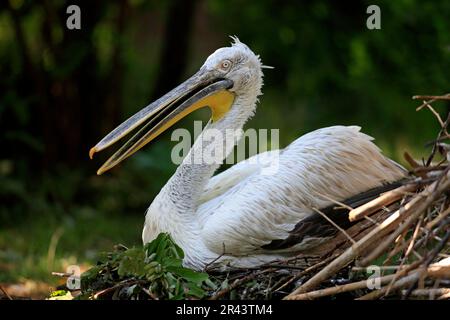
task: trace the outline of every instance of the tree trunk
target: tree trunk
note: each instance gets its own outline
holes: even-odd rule
[[[153,93],[153,99],[157,99],[168,91],[175,87],[179,83],[187,65],[188,53],[188,49],[189,38],[196,6],[196,0],[173,0],[168,11],[164,36],[163,37],[164,41],[162,47],[156,84]]]

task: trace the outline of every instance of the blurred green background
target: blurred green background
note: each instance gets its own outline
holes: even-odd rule
[[[95,171],[107,157],[107,152],[89,162],[88,150],[108,132],[129,116],[175,86],[197,70],[208,55],[218,48],[229,45],[229,35],[236,35],[275,69],[265,71],[264,93],[256,115],[246,127],[279,128],[282,147],[306,132],[320,127],[338,124],[357,124],[374,137],[386,154],[401,162],[405,149],[418,158],[427,153],[424,143],[434,139],[438,124],[428,111],[414,112],[418,103],[411,100],[414,94],[443,94],[450,90],[450,2],[446,0],[434,1],[405,0],[391,1],[294,1],[192,0],[56,1],[6,0],[0,2],[0,189],[0,283],[10,288],[13,283],[23,284],[23,290],[48,291],[46,284],[56,284],[58,279],[51,276],[50,271],[64,271],[68,264],[88,265],[94,262],[98,251],[109,250],[118,242],[130,246],[139,244],[145,209],[176,168],[170,161],[170,132],[116,169],[103,176],[96,176]],[[375,3],[381,7],[381,30],[366,29],[367,7]],[[66,7],[77,3],[81,9],[81,30],[68,30]],[[208,113],[201,111],[190,116],[177,126],[192,129],[192,119],[207,119]],[[449,106],[441,103],[438,110],[443,113],[449,111]]]

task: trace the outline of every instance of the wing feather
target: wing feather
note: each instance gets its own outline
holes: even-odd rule
[[[334,126],[313,131],[299,138],[281,152],[278,157],[272,154],[271,165],[275,162],[277,170],[271,174],[264,174],[261,167],[250,169],[245,162],[236,165],[235,171],[225,172],[212,179],[207,189],[207,195],[199,207],[197,213],[202,226],[201,237],[206,246],[212,251],[221,254],[224,248],[234,255],[247,255],[265,251],[263,247],[272,243],[276,240],[291,239],[280,246],[293,245],[294,239],[305,239],[309,233],[327,235],[329,228],[325,224],[317,222],[317,217],[312,208],[326,208],[334,203],[328,199],[341,201],[366,191],[403,178],[406,173],[400,166],[383,156],[377,146],[372,143],[373,138],[361,133],[359,127]],[[301,247],[295,246],[296,251]]]

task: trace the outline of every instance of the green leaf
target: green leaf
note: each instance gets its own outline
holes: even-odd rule
[[[65,296],[66,295],[68,291],[64,290],[55,290],[57,291],[53,291],[50,295],[50,298],[61,296]]]
[[[187,288],[189,289],[188,294],[195,297],[200,298],[204,297],[205,293],[205,291],[200,287],[192,283],[187,283]]]
[[[182,267],[182,260],[178,258],[168,257],[161,261],[161,264],[165,266],[166,267]]]
[[[128,287],[124,286],[114,294],[112,298],[138,299],[142,297],[141,287],[146,287],[160,299],[185,299],[191,297],[201,298],[205,296],[204,288],[215,288],[214,283],[209,279],[207,274],[199,272],[186,268],[182,265],[184,254],[181,248],[175,244],[169,234],[161,233],[151,242],[140,248],[134,248],[106,253],[98,265],[85,272],[82,276],[82,296],[86,298],[96,290],[110,288],[119,282],[130,278],[142,280],[141,284]]]
[[[145,269],[146,265],[144,261],[145,258],[142,250],[138,248],[133,248],[124,252],[124,255],[122,259],[119,264],[119,266],[117,271],[119,276],[121,277],[130,275],[131,276],[141,277],[145,276]]]
[[[185,280],[193,282],[199,284],[208,279],[208,275],[206,273],[198,272],[195,271],[187,268],[181,267],[167,267],[166,270],[175,274],[185,279]]]

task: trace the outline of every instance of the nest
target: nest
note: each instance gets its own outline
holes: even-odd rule
[[[448,130],[450,122],[450,112],[444,122],[432,106],[433,102],[440,100],[450,100],[450,94],[442,96],[415,96],[414,99],[424,100],[417,110],[428,108],[436,118],[441,128],[435,141],[431,142],[432,148],[431,154],[420,162],[415,161],[407,152],[405,158],[412,168],[409,179],[405,180],[402,185],[357,208],[349,208],[349,220],[357,222],[350,228],[344,231],[336,225],[340,232],[334,239],[311,252],[305,253],[288,260],[277,261],[255,270],[237,270],[226,275],[216,275],[220,280],[232,283],[227,287],[214,293],[209,299],[233,298],[244,299],[266,299],[279,298],[291,300],[305,300],[323,298],[347,298],[365,300],[385,298],[422,299],[450,299],[450,249],[448,243],[450,235],[450,145],[445,143],[450,137]],[[344,205],[336,202],[336,206]]]
[[[398,299],[450,299],[450,254],[448,242],[450,235],[450,144],[445,143],[450,137],[448,130],[450,122],[450,112],[444,122],[432,106],[433,102],[450,99],[449,94],[442,96],[417,96],[413,98],[424,100],[417,110],[426,108],[435,116],[441,127],[435,141],[431,142],[432,150],[428,158],[416,162],[407,152],[404,157],[411,167],[410,176],[394,189],[357,208],[350,208],[336,201],[336,205],[348,209],[349,220],[354,222],[353,226],[344,230],[337,225],[338,233],[332,240],[310,251],[286,260],[275,261],[257,268],[232,270],[222,273],[205,270],[208,286],[203,285],[203,276],[190,273],[181,268],[182,253],[170,256],[174,251],[168,238],[163,247],[169,252],[160,255],[180,264],[170,275],[165,271],[163,262],[153,262],[159,271],[148,271],[148,252],[126,250],[122,253],[114,253],[113,257],[89,271],[90,285],[82,290],[82,296],[89,299],[164,299],[168,298],[219,299],[287,299],[292,300],[323,299],[359,299],[363,300],[387,298]],[[193,295],[188,292],[195,286],[197,294]],[[143,262],[129,266],[130,260]]]

